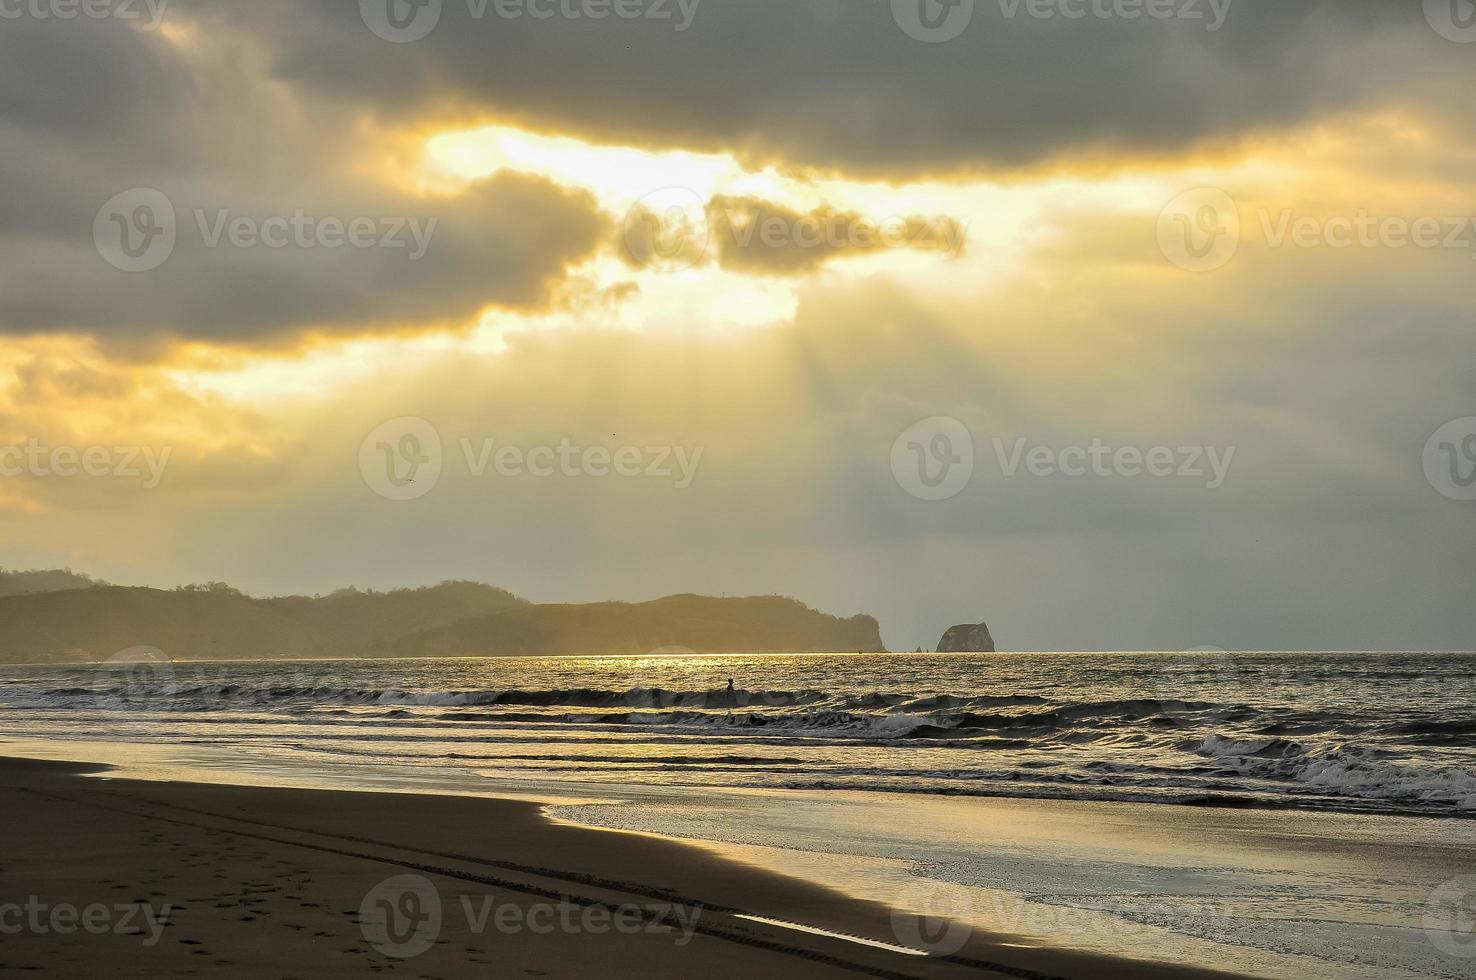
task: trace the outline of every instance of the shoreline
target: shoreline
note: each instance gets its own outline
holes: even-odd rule
[[[54,968],[63,961],[120,975],[154,975],[211,961],[238,974],[292,976],[294,956],[310,957],[313,975],[360,975],[364,969],[447,977],[488,973],[489,956],[498,956],[496,976],[535,970],[547,974],[772,976],[1018,976],[1048,978],[1224,978],[1238,975],[1039,946],[1031,939],[920,917],[802,880],[720,857],[701,847],[657,835],[617,833],[551,820],[535,802],[425,793],[288,789],[105,777],[111,766],[0,758],[0,796],[4,796],[12,844],[3,866],[11,892],[88,908],[115,893],[176,906],[173,920],[147,948],[139,935],[24,933],[0,952],[0,969]],[[441,912],[437,936],[410,957],[356,910],[375,907],[368,896],[394,879],[403,879],[387,909],[436,904]],[[412,896],[403,882],[434,887],[431,896]],[[639,955],[624,974],[609,956]],[[540,932],[537,915],[562,924]],[[492,922],[523,924],[501,932]],[[115,953],[129,950],[121,972]],[[662,902],[671,915],[657,922]]]
[[[0,756],[100,764],[92,785],[146,784],[328,792],[345,801],[374,796],[474,799],[496,806],[513,799],[532,806],[544,821],[587,832],[673,844],[881,907],[931,915],[932,936],[951,936],[949,922],[962,923],[998,945],[1063,950],[1114,961],[1192,964],[1204,973],[1284,980],[1433,980],[1460,976],[1461,957],[1448,951],[1460,936],[1431,931],[1430,910],[1452,886],[1476,878],[1476,833],[1470,823],[1306,812],[1183,807],[1167,812],[1161,804],[940,796],[833,790],[824,793],[607,781],[532,779],[465,768],[362,764],[351,767],[304,765],[304,760],[202,745],[28,738],[0,740]],[[881,935],[902,936],[889,920],[881,922]]]
[[[758,787],[736,784],[711,784],[702,788],[718,793],[779,792],[827,798],[835,794],[874,794],[879,797],[902,796],[927,801],[968,800],[1067,805],[1146,806],[1158,809],[1257,814],[1305,815],[1309,817],[1340,817],[1451,822],[1460,825],[1476,824],[1476,811],[1418,810],[1405,808],[1347,805],[1319,805],[1293,800],[1268,800],[1209,794],[1192,797],[1168,798],[1149,796],[1077,795],[1017,792],[991,789],[952,790],[943,792],[928,788],[836,786],[800,786]],[[0,735],[0,759],[8,756],[63,761],[77,761],[71,754],[51,752],[51,745],[33,736]],[[598,783],[576,783],[597,788],[593,793],[569,791],[548,781],[530,781],[547,788],[546,794],[534,792],[517,796],[562,805],[570,797],[601,796]],[[280,778],[256,782],[246,781],[245,771],[234,771],[234,779],[221,780],[240,785],[334,789],[318,780],[305,779],[297,783],[281,783]],[[211,782],[180,773],[219,772],[230,770],[208,769],[194,770],[174,760],[166,765],[167,774],[158,778]],[[62,744],[79,747],[128,745],[136,751],[148,743],[93,739],[66,739]],[[458,795],[477,795],[507,799],[504,788],[473,790],[463,786],[447,791]],[[615,787],[644,786],[654,791],[675,791],[670,785],[656,783],[614,783]],[[404,790],[386,785],[374,787],[384,792],[438,792],[427,787]],[[103,763],[118,769],[123,766],[109,758]],[[42,745],[46,751],[29,754]],[[152,778],[134,774],[132,778]]]

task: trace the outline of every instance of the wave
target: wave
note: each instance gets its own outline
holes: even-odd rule
[[[193,668],[51,673],[37,683],[3,681],[0,732],[81,735],[99,730],[123,738],[248,747],[327,756],[355,749],[376,763],[599,774],[641,780],[979,795],[1042,795],[1090,799],[1131,799],[1219,806],[1297,806],[1476,817],[1476,774],[1465,767],[1476,731],[1464,688],[1417,699],[1405,688],[1382,701],[1360,687],[1337,688],[1350,677],[1396,688],[1401,670],[1329,672],[1327,684],[1295,693],[1276,672],[1156,673],[1139,664],[1127,682],[1102,681],[1115,662],[1107,659],[1080,676],[1033,676],[993,657],[971,674],[934,675],[905,664],[895,673],[859,675],[852,664],[771,672],[759,689],[702,688],[677,674],[658,675],[665,685],[628,686],[603,674],[577,675],[532,664],[499,674],[484,666],[439,665],[422,673],[370,664],[342,674],[232,666],[233,673],[192,673]],[[1414,672],[1404,680],[1430,682],[1447,674]]]
[[[290,685],[264,686],[229,684],[182,686],[137,684],[91,689],[77,686],[44,690],[43,706],[149,712],[288,711],[303,717],[330,715],[348,720],[377,718],[402,721],[514,725],[616,726],[770,734],[791,734],[888,742],[923,741],[952,744],[974,741],[982,748],[1058,737],[1079,742],[1111,739],[1114,727],[1131,726],[1170,730],[1255,715],[1253,711],[1197,700],[1131,698],[1052,705],[1040,695],[1011,693],[966,695],[889,692],[852,693],[817,690],[680,690],[649,686],[618,690],[584,687],[540,690],[420,691],[389,688]]]
[[[1476,811],[1476,773],[1452,767],[1422,767],[1390,761],[1391,752],[1374,748],[1341,744],[1309,745],[1280,738],[1261,740],[1210,734],[1193,751],[1214,760],[1219,767],[1245,777],[1293,783],[1297,789],[1314,790],[1344,797]]]
[[[286,686],[254,687],[232,684],[187,686],[138,684],[95,688],[68,687],[48,689],[42,693],[51,699],[126,699],[144,706],[167,700],[227,706],[289,704],[351,705],[395,705],[429,707],[490,707],[503,706],[614,708],[771,709],[799,707],[827,707],[846,710],[916,711],[1037,705],[1048,702],[1035,695],[918,695],[874,692],[865,694],[833,693],[820,690],[673,690],[656,687],[637,687],[622,691],[591,688],[540,690],[432,691],[408,691],[400,689],[321,686]]]

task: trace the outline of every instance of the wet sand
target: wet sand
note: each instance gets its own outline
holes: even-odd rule
[[[923,977],[1204,978],[1229,976],[1182,966],[1116,960],[1068,950],[1012,947],[1017,937],[958,929],[720,857],[677,841],[563,825],[546,819],[536,803],[468,797],[283,789],[90,778],[106,767],[0,759],[0,805],[6,832],[0,859],[0,976],[238,976],[283,978],[382,975],[418,978],[492,977]]]

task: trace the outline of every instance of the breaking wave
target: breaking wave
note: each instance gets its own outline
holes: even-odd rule
[[[1476,655],[1322,655],[1207,658],[1133,654],[934,658],[813,656],[763,664],[766,685],[731,688],[688,683],[694,676],[721,682],[730,673],[757,676],[754,663],[592,668],[540,661],[463,661],[124,665],[104,671],[71,667],[15,669],[0,679],[0,734],[119,738],[283,751],[322,760],[391,766],[439,766],[492,775],[790,788],[1133,800],[1213,806],[1286,806],[1476,817]]]

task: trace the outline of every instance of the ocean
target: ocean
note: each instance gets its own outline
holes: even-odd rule
[[[552,819],[676,838],[868,899],[1061,946],[1215,967],[1276,980],[1422,980],[1476,977],[1476,949],[1468,908],[1476,889],[1476,814],[1476,653],[1230,653],[1207,650],[1181,653],[790,655],[236,662],[145,662],[0,668],[0,752],[122,764],[124,775],[339,788],[482,794],[540,799]]]
[[[1194,653],[653,656],[406,660],[130,663],[0,668],[0,735],[222,747],[258,758],[322,769],[368,763],[381,770],[409,767],[509,779],[1102,800],[1461,817],[1476,816],[1476,653]]]

